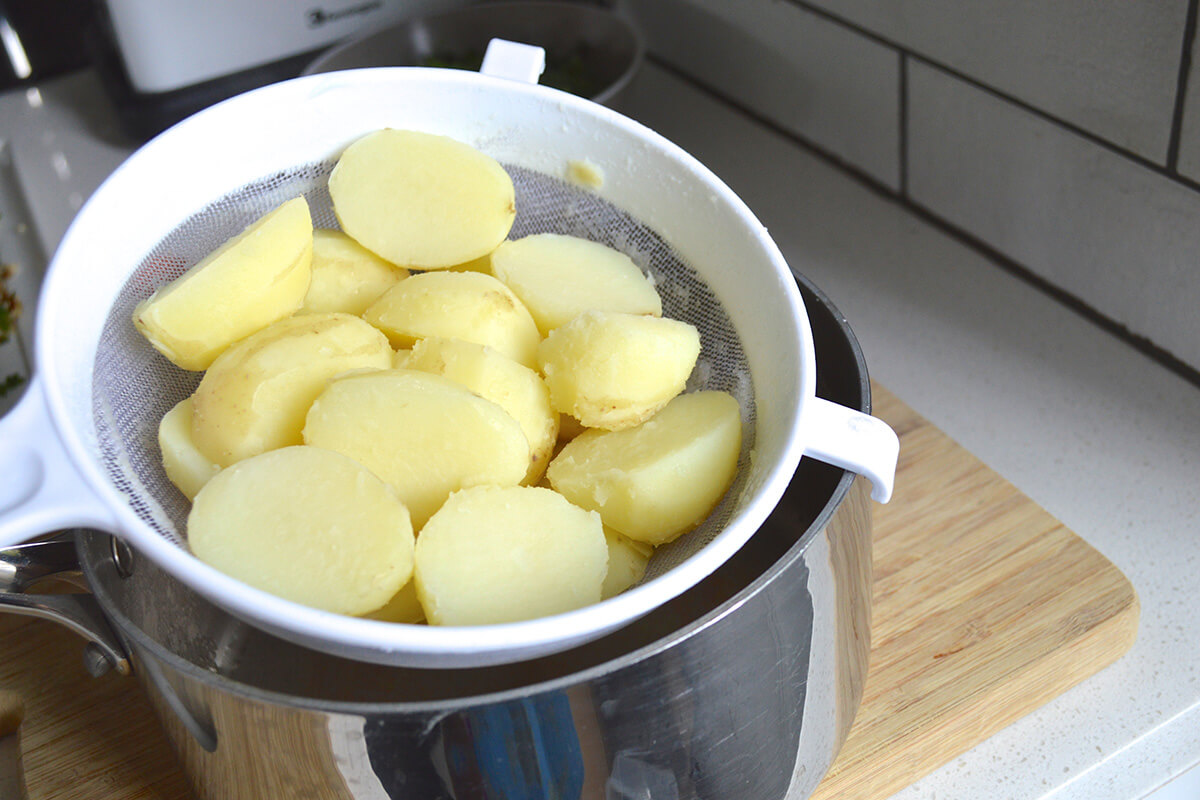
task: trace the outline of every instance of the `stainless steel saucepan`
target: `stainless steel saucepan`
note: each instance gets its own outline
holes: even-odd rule
[[[539,658],[470,669],[413,669],[346,659],[275,637],[223,611],[120,540],[94,530],[2,551],[0,608],[57,619],[88,637],[91,667],[130,669],[151,699],[202,800],[242,800],[290,797],[329,800],[536,798],[795,800],[808,796],[828,769],[850,726],[861,697],[869,647],[871,519],[867,480],[816,460],[803,459],[775,511],[737,553],[697,585],[624,628],[572,649]],[[818,395],[868,413],[869,387],[865,366],[849,328],[827,299],[801,279],[819,361]],[[91,595],[41,595],[24,593],[39,578],[80,570]]]

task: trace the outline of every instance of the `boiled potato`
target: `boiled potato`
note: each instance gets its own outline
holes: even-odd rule
[[[411,513],[414,526],[418,531],[453,491],[477,485],[516,485],[524,478],[530,463],[530,448],[518,422],[499,406],[446,377],[409,370],[391,370],[351,375],[332,381],[311,406],[303,433],[305,443],[337,451],[359,461],[392,486]]]
[[[313,233],[312,278],[300,310],[307,312],[341,312],[357,316],[362,314],[378,297],[409,274],[407,270],[393,265],[371,252],[340,231],[328,229],[317,229]]]
[[[417,541],[414,575],[417,593],[431,625],[479,625],[519,621],[573,610],[599,601],[607,566],[608,551],[599,516],[574,506],[553,491],[535,487],[479,487],[454,493],[424,527]]]
[[[694,327],[681,321],[615,312],[590,311],[553,331],[538,347],[538,362],[551,394],[551,402],[556,410],[574,417],[586,427],[616,430],[633,426],[648,418],[683,390],[700,352],[699,334]]]
[[[551,409],[548,388],[537,373],[483,345],[452,339],[428,338],[417,342],[411,350],[397,354],[395,366],[441,375],[462,384],[475,393],[497,404],[519,422],[531,449],[531,462],[522,483],[535,485],[545,471],[556,442],[559,415]]]
[[[657,316],[662,316],[662,301],[653,285],[627,255],[603,244],[578,237],[551,233],[542,233],[504,242],[489,256],[492,274],[508,286],[527,307],[543,336],[588,310],[616,311]]]
[[[419,273],[399,282],[366,310],[362,317],[384,332],[395,347],[408,349],[419,339],[432,336],[462,340],[485,345],[528,367],[534,367],[540,335],[532,318],[518,298],[503,284],[490,275],[473,272],[445,272]]]
[[[336,215],[343,230],[361,244],[396,265],[424,270],[446,268],[486,255],[505,239],[515,219],[515,192],[510,177],[499,163],[471,146],[447,137],[414,131],[387,129],[368,134],[346,148],[331,174],[328,185]]]
[[[415,539],[408,512],[391,488],[354,460],[325,449],[297,446],[268,452],[240,462],[218,473],[197,494],[188,518],[188,542],[194,554],[202,561],[250,585],[295,602],[340,614],[361,614],[382,607],[411,579]]]
[[[160,421],[158,439],[165,472],[168,478],[189,500],[193,499],[203,485],[222,469],[196,447],[192,433],[193,415],[193,397],[188,397],[176,404]]]
[[[393,355],[385,335],[359,318],[341,313],[314,313],[294,316],[281,320],[231,346],[215,360],[203,377],[194,395],[193,436],[198,449],[214,462],[224,467],[253,455],[281,447],[303,444],[302,430],[309,407],[332,376],[354,369],[390,369]]]
[[[677,396],[653,417],[636,427],[619,431],[588,430],[563,447],[548,467],[547,476],[552,487],[577,506],[598,511],[606,524],[633,540],[658,545],[672,540],[700,523],[717,504],[733,481],[740,451],[742,425],[738,402],[725,392],[704,391]]]
[[[654,548],[650,545],[635,541],[619,533],[607,526],[603,526],[608,552],[608,571],[601,590],[602,599],[607,599],[625,591],[642,580]]]
[[[229,345],[298,310],[309,287],[313,241],[311,216],[305,198],[297,197],[271,211],[141,303],[134,310],[133,323],[158,351],[183,370],[205,370]]]
[[[366,618],[386,622],[416,624],[425,621],[424,611],[417,596],[414,582],[410,580],[382,607],[362,615]]]

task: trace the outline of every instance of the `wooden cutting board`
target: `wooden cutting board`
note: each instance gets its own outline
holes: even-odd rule
[[[1050,515],[884,389],[875,386],[875,412],[901,435],[901,455],[893,501],[874,510],[874,594],[871,662],[861,707],[841,755],[816,793],[816,798],[884,799],[1120,657],[1133,644],[1139,605],[1133,588],[1119,570]],[[21,741],[30,800],[182,800],[193,797],[149,706],[132,679],[109,675],[94,680],[82,669],[82,640],[53,623],[0,614],[0,690],[14,690],[26,704]]]

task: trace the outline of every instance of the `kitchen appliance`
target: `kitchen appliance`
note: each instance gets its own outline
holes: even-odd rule
[[[478,70],[490,39],[497,38],[541,47],[546,53],[546,68],[539,82],[610,106],[639,69],[643,58],[643,45],[635,28],[617,14],[596,5],[548,0],[500,0],[407,19],[351,38],[325,51],[304,68],[303,75],[347,69],[388,66],[447,66]]]
[[[380,666],[303,648],[254,628],[216,607],[118,540],[94,531],[3,552],[0,607],[59,619],[132,662],[134,673],[155,707],[199,797],[205,800],[288,796],[325,799],[536,797],[629,798],[735,798],[751,800],[805,797],[816,787],[844,739],[862,694],[869,645],[871,516],[866,481],[822,462],[801,460],[778,507],[742,549],[697,585],[620,630],[565,652],[517,663],[461,670],[425,670]],[[820,395],[867,412],[870,401],[865,366],[846,322],[817,290],[801,280],[812,321]],[[67,574],[80,567],[92,595],[15,594],[37,578]],[[88,651],[92,666],[110,664],[95,645]]]
[[[744,204],[703,166],[661,137],[602,106],[550,89],[454,70],[397,68],[331,73],[284,82],[235,98],[196,115],[142,148],[97,190],[68,231],[48,272],[37,322],[37,375],[17,408],[0,422],[3,455],[24,478],[0,489],[0,543],[11,543],[51,529],[82,525],[117,532],[175,576],[234,614],[298,643],[353,658],[399,665],[468,667],[524,660],[577,645],[628,623],[692,586],[736,552],[767,517],[804,454],[869,475],[878,500],[890,495],[897,445],[893,431],[877,419],[815,396],[816,367],[808,318],[783,256]],[[707,355],[694,388],[728,389],[742,402],[747,435],[739,476],[726,498],[701,527],[656,552],[643,584],[604,602],[572,612],[520,623],[460,628],[398,625],[336,615],[297,605],[236,581],[191,557],[180,534],[187,504],[163,477],[153,433],[162,414],[194,388],[196,376],[171,369],[128,324],[135,302],[283,199],[307,191],[318,225],[334,225],[323,183],[340,149],[366,131],[400,125],[454,136],[492,154],[514,174],[521,210],[513,235],[550,229],[616,243],[649,268],[664,299],[664,313],[696,323]],[[583,190],[557,178],[574,160],[585,158],[607,177],[599,188]]]
[[[314,0],[310,2],[245,2],[241,0],[210,0],[200,3],[184,0],[101,0],[93,4],[94,15],[85,32],[89,54],[102,77],[127,134],[138,140],[145,140],[192,113],[231,96],[276,81],[295,77],[316,54],[337,41],[392,23],[427,6],[443,7],[447,4],[429,0]]]

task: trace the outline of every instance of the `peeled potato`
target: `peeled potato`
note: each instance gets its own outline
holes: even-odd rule
[[[535,365],[536,353],[540,336],[534,321],[518,298],[503,284],[492,276],[480,273],[444,271],[414,275],[394,286],[366,310],[362,317],[384,332],[395,347],[408,348],[421,338],[432,337],[458,339],[488,346],[517,362],[531,368]]]
[[[487,254],[506,238],[515,218],[515,194],[511,179],[499,163],[471,146],[447,137],[414,131],[387,129],[372,133],[347,146],[331,174],[328,185],[335,212],[343,230],[361,244],[396,265],[427,270],[455,266]]]
[[[414,582],[410,580],[382,607],[362,615],[366,618],[386,622],[416,624],[425,621],[424,611],[417,596]]]
[[[308,312],[341,312],[357,316],[361,314],[386,291],[409,274],[407,270],[391,264],[365,248],[342,232],[328,229],[317,229],[313,233],[312,277],[300,310]]]
[[[577,418],[585,427],[615,430],[635,425],[646,419],[682,391],[699,355],[700,343],[698,332],[694,327],[681,321],[615,312],[592,311],[581,315],[551,332],[538,348],[538,362],[550,391],[554,409]]]
[[[141,303],[134,310],[133,323],[158,351],[179,367],[194,371],[206,369],[227,346],[298,310],[309,287],[313,241],[311,219],[306,201],[300,196],[271,211]]]
[[[602,599],[607,599],[625,591],[642,580],[654,548],[647,544],[635,541],[606,526],[604,530],[608,551],[608,570],[602,588]]]
[[[158,439],[165,472],[168,478],[189,500],[193,499],[203,485],[222,469],[198,449],[192,436],[193,398],[189,397],[176,404],[160,421]]]
[[[615,311],[656,316],[662,316],[661,300],[653,285],[627,255],[603,244],[578,237],[549,233],[543,233],[501,243],[490,257],[491,273],[508,286],[527,307],[543,336],[584,312],[592,310]]]
[[[530,448],[518,422],[497,404],[478,396],[460,384],[440,376],[410,370],[396,369],[345,376],[330,383],[311,406],[303,433],[305,443],[337,451],[359,461],[392,486],[408,508],[418,531],[453,491],[481,484],[516,486],[524,477],[530,462]]]
[[[735,476],[741,444],[741,418],[738,402],[725,392],[703,391],[677,396],[652,418],[636,427],[619,431],[586,431],[564,446],[546,471],[551,486],[576,505],[599,512],[605,524],[632,539],[654,545],[668,542],[699,524],[719,502]]]
[[[607,568],[608,551],[599,516],[576,507],[551,490],[534,487],[479,487],[454,493],[424,527],[417,542],[414,575],[417,593],[431,625],[478,625],[520,621],[568,611],[598,602]]]
[[[208,369],[195,392],[192,431],[197,448],[215,463],[226,466],[253,455],[281,447],[303,444],[302,432],[309,407],[332,376],[354,369],[390,369],[393,354],[385,336],[360,318],[338,313],[296,315],[275,323],[231,346]]]
[[[557,439],[559,415],[551,409],[548,388],[537,373],[483,345],[452,339],[429,338],[416,342],[412,349],[397,355],[396,366],[444,376],[461,384],[504,409],[520,424],[531,449],[531,461],[523,483],[534,485],[545,471]]]
[[[363,614],[387,603],[412,576],[414,539],[408,512],[390,488],[361,465],[342,455],[320,448],[296,446],[261,454],[221,471],[198,492],[188,519],[188,542],[195,556],[232,577],[289,600],[340,614]]]

